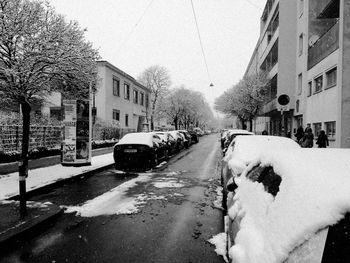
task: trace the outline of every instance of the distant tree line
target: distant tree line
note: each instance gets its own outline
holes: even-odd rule
[[[164,66],[155,65],[148,68],[139,76],[138,81],[147,87],[151,89],[151,95],[150,108],[147,115],[150,115],[151,129],[154,130],[154,121],[161,119],[166,119],[168,123],[174,125],[175,129],[188,129],[191,127],[214,128],[216,124],[216,120],[208,102],[206,100],[201,92],[191,90],[184,86],[171,88],[171,79],[168,71]]]
[[[258,72],[258,73],[246,76],[231,88],[227,90],[219,97],[215,101],[214,109],[229,116],[237,116],[240,122],[242,127],[246,127],[247,121],[251,130],[253,120],[257,117],[263,106],[265,101],[266,95],[270,87],[270,80],[264,72]]]

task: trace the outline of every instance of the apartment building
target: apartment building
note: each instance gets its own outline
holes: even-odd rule
[[[350,44],[350,0],[298,0],[294,1],[282,0],[278,1],[268,0],[261,18],[261,34],[245,74],[250,74],[258,70],[264,70],[268,72],[271,79],[271,89],[260,116],[255,120],[253,130],[258,133],[265,129],[271,134],[288,135],[292,137],[298,127],[311,126],[316,138],[320,130],[325,130],[330,140],[330,147],[339,147],[346,148],[350,147]],[[282,94],[286,94],[290,97],[289,110],[281,114],[278,110],[277,98]]]
[[[151,90],[139,83],[131,76],[116,67],[107,61],[98,61],[98,86],[96,94],[94,94],[92,99],[93,115],[96,121],[100,120],[109,123],[113,121],[119,122],[119,127],[141,132],[147,125],[147,119],[151,94]],[[46,100],[41,110],[43,114],[60,119],[62,119],[61,102],[61,93],[55,93]]]
[[[126,128],[133,129],[136,131],[142,131],[147,122],[147,119],[151,93],[150,89],[137,82],[134,78],[116,67],[107,61],[98,61],[98,75],[100,79],[99,88],[93,99],[93,103],[96,110],[96,117],[107,122],[118,121],[121,128]]]
[[[297,101],[299,105],[298,119],[300,119],[303,126],[310,126],[313,130],[316,137],[320,130],[325,130],[330,140],[330,146],[346,148],[350,147],[350,93],[349,89],[350,81],[350,66],[349,45],[350,41],[349,28],[350,1],[346,0],[298,0],[299,12],[297,19],[299,45],[297,55],[299,60],[297,64],[297,77],[300,83]]]
[[[297,10],[297,2],[288,0],[268,0],[261,17],[260,26],[260,35],[252,56],[246,71],[245,75],[253,74],[261,70],[267,72],[268,76],[271,80],[271,86],[268,92],[265,104],[258,118],[254,121],[252,129],[257,133],[261,133],[263,130],[267,130],[269,134],[278,135],[287,135],[292,129],[292,115],[294,108],[295,72],[296,63],[295,52],[297,43],[295,38],[297,25],[296,27],[295,19]],[[288,95],[290,99],[288,111],[280,112],[277,101],[278,96],[284,94]]]

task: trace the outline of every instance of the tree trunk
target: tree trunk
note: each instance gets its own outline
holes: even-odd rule
[[[175,131],[176,130],[178,130],[178,121],[176,117],[174,120]]]
[[[250,127],[249,126],[249,131],[252,132],[253,124],[253,119],[249,119],[249,123]]]
[[[30,115],[31,109],[30,105],[26,102],[22,103],[21,102],[23,121],[22,131],[23,129],[22,138],[22,149],[21,160],[19,164],[19,183],[20,203],[20,216],[23,217],[26,215],[26,178],[28,175],[28,159],[29,145],[30,123]]]
[[[151,131],[155,130],[154,129],[153,115],[151,115]]]
[[[241,121],[242,129],[246,130],[244,129],[246,129],[246,125],[244,119],[240,119]]]

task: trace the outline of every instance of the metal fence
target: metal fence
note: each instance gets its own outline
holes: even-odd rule
[[[49,149],[60,147],[62,140],[62,126],[31,126],[30,131],[29,150],[30,150],[42,147]],[[21,151],[22,133],[22,126],[12,125],[4,125],[0,127],[0,151],[6,153],[13,152],[17,152]],[[135,132],[135,129],[115,128],[95,126],[93,129],[93,140],[102,140],[119,139],[123,137],[127,133]]]
[[[60,147],[62,139],[62,126],[30,126],[29,150],[37,148],[44,147],[48,149],[53,148]],[[7,153],[8,152],[21,151],[22,133],[22,126],[12,125],[5,125],[0,127],[0,151]]]
[[[108,127],[95,125],[94,127],[93,125],[93,140],[104,140],[117,139],[121,139],[124,135],[132,132],[136,132],[136,130],[134,129],[124,128]]]

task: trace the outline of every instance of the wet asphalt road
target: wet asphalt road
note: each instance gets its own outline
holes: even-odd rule
[[[31,262],[151,262],[224,262],[222,258],[214,252],[215,247],[206,241],[213,236],[223,231],[222,211],[214,207],[213,202],[217,197],[216,191],[220,181],[219,165],[220,153],[217,133],[200,138],[200,142],[183,151],[172,158],[166,165],[147,173],[151,179],[145,182],[139,183],[128,190],[127,196],[131,197],[141,194],[148,197],[144,203],[138,207],[139,211],[133,214],[125,215],[107,215],[92,217],[84,217],[78,216],[74,213],[65,213],[43,229],[38,229],[35,233],[23,240],[19,240],[9,248],[0,248],[0,262],[12,263]],[[57,205],[72,206],[81,204],[103,194],[116,187],[138,176],[138,175],[122,174],[112,168],[87,178],[73,182],[51,191],[32,198],[32,200],[43,202],[49,201]],[[166,183],[172,181],[178,183],[177,187],[168,187],[162,188],[156,187],[156,182]]]

